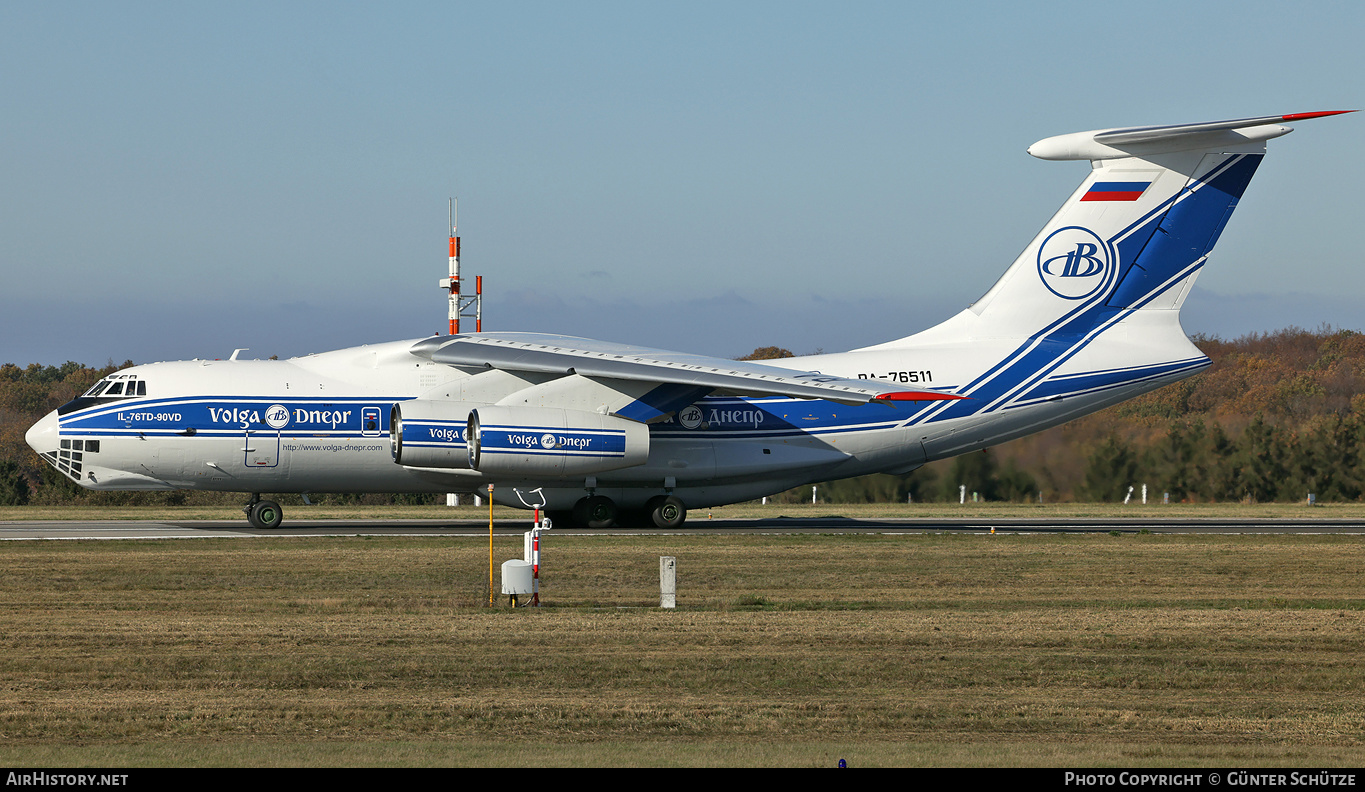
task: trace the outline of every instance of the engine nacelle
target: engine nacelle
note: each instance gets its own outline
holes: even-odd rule
[[[468,469],[470,456],[465,436],[468,418],[475,405],[469,403],[433,400],[410,400],[393,404],[391,411],[390,434],[392,456],[395,462],[404,466]]]
[[[585,475],[644,464],[649,456],[649,434],[647,425],[610,415],[552,408],[489,406],[472,410],[468,417],[469,467],[487,474],[563,477]]]

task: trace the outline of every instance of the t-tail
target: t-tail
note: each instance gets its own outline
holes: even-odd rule
[[[1188,339],[1179,323],[1180,308],[1265,153],[1265,142],[1293,131],[1283,123],[1353,111],[1328,111],[1195,124],[1114,129],[1074,133],[1041,140],[1027,149],[1033,156],[1049,160],[1090,160],[1093,170],[984,297],[945,323],[919,334],[867,349],[913,353],[967,340],[976,354],[952,390],[971,399],[927,408],[915,424],[984,415],[1047,402],[1072,401],[1075,416],[1198,372],[1210,362]],[[953,442],[947,446],[955,453],[974,444]],[[1028,429],[1058,422],[1057,410],[1053,416]]]
[[[1293,131],[1281,123],[1347,112],[1329,111],[1195,124],[1103,130],[1062,135],[1041,140],[1027,149],[1033,156],[1048,160],[1091,160],[1092,171],[996,285],[971,308],[995,332],[1030,335],[1084,331],[1124,317],[1133,310],[1178,311],[1265,154],[1265,142]]]

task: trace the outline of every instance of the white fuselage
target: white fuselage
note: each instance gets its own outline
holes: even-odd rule
[[[514,490],[542,488],[549,508],[568,509],[589,490],[611,497],[624,508],[636,508],[658,493],[672,492],[693,508],[753,499],[807,483],[883,471],[907,472],[930,460],[963,453],[1046,428],[1193,373],[1205,364],[1194,350],[1184,366],[1161,366],[1169,361],[1131,361],[1146,374],[1139,381],[1069,390],[1063,398],[1018,395],[1004,408],[966,400],[959,416],[946,415],[938,402],[847,405],[813,398],[708,396],[649,427],[648,455],[642,464],[585,475],[493,474],[470,469],[396,464],[389,416],[395,404],[425,399],[491,406],[556,377],[512,376],[500,371],[473,372],[431,362],[408,352],[415,342],[405,340],[279,361],[211,360],[150,364],[120,371],[118,376],[145,382],[146,395],[97,398],[63,415],[52,413],[29,432],[29,442],[74,480],[91,489],[198,489],[247,492],[469,492],[494,482],[496,501],[522,506]],[[973,380],[1019,345],[1018,340],[982,345],[916,343],[913,336],[894,347],[774,361],[769,364],[851,378],[886,379],[949,391]],[[1093,371],[1083,356],[1045,380],[1064,383],[1075,371]],[[463,436],[453,440],[462,456]]]

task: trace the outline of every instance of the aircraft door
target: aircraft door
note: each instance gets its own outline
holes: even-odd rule
[[[262,431],[246,431],[243,444],[244,464],[246,468],[273,468],[277,466],[279,461],[281,434],[279,430],[268,430]]]

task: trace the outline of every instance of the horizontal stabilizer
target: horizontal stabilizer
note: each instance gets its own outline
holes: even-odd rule
[[[851,379],[745,361],[738,361],[562,336],[525,333],[500,333],[471,336],[443,336],[426,339],[413,346],[412,353],[439,363],[456,366],[493,368],[511,371],[536,372],[696,386],[736,395],[768,395],[831,400],[855,405],[875,401],[945,401],[964,397],[936,391],[907,390],[873,380]]]
[[[1266,140],[1285,135],[1293,129],[1280,124],[1347,113],[1356,111],[1320,111],[1200,123],[1094,130],[1050,137],[1037,142],[1027,149],[1032,156],[1048,160],[1097,160],[1226,146]]]

